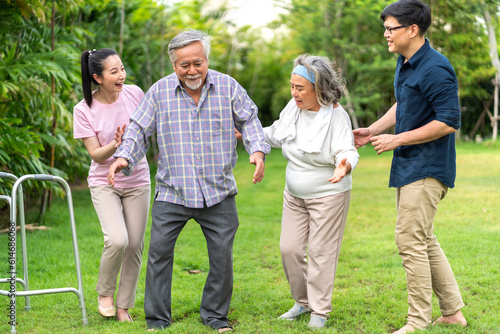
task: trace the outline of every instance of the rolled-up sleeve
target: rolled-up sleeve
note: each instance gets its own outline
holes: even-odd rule
[[[461,117],[461,113],[458,94],[458,83],[455,75],[452,71],[451,65],[449,66],[444,66],[440,64],[430,68],[425,75],[428,80],[424,81],[421,86],[425,97],[432,107],[435,113],[435,119],[442,122],[455,129],[459,129],[461,125],[460,121]]]

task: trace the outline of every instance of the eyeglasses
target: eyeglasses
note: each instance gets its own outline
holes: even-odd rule
[[[385,30],[389,32],[390,35],[392,35],[392,31],[398,29],[410,26],[408,25],[402,25],[398,26],[389,28],[384,26]]]

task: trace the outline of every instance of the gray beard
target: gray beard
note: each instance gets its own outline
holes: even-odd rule
[[[203,82],[202,83],[201,76],[196,83],[195,85],[189,84],[187,80],[186,81],[185,83],[188,88],[192,90],[198,90],[201,86]]]

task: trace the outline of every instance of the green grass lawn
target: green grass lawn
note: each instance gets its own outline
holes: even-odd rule
[[[394,241],[395,211],[395,190],[387,187],[392,154],[386,153],[379,156],[370,148],[360,148],[361,159],[354,173],[351,206],[341,252],[333,296],[333,308],[324,333],[388,333],[405,325],[407,311],[405,275]],[[457,152],[458,175],[456,185],[440,205],[435,224],[435,233],[453,268],[466,305],[463,311],[469,323],[467,328],[444,327],[430,328],[427,333],[500,333],[500,150],[497,145],[459,144]],[[280,150],[274,150],[266,159],[266,175],[262,183],[255,185],[251,182],[254,166],[248,163],[248,155],[242,151],[235,173],[239,190],[237,200],[240,222],[234,249],[234,290],[229,318],[237,333],[307,333],[308,316],[293,322],[276,320],[294,304],[282,269],[279,248],[279,239],[285,166]],[[31,296],[31,311],[24,311],[24,298],[18,298],[18,333],[144,333],[146,328],[143,308],[145,275],[150,223],[146,235],[146,243],[135,308],[130,311],[136,322],[126,324],[103,318],[97,312],[97,295],[95,288],[102,245],[102,234],[88,190],[73,190],[73,198],[88,320],[88,326],[82,327],[78,300],[75,294]],[[173,325],[161,333],[216,333],[202,324],[198,315],[203,286],[209,268],[205,240],[197,223],[191,220],[182,232],[176,245],[172,301]],[[51,230],[28,232],[28,252],[31,289],[77,286],[71,244],[67,206],[64,198],[55,200],[42,223]],[[8,333],[8,298],[0,295],[0,333]],[[0,277],[7,275],[7,238],[4,233],[0,237]],[[433,318],[439,317],[439,308],[434,297]],[[200,274],[190,274],[189,270],[201,270]],[[18,262],[18,273],[23,272]],[[26,223],[35,223],[32,217]]]

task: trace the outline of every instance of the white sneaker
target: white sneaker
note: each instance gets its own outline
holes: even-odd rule
[[[288,311],[280,316],[279,317],[278,319],[291,320],[293,320],[299,316],[303,314],[310,313],[311,311],[312,310],[303,307],[296,302],[292,308]]]
[[[326,319],[323,318],[317,315],[311,315],[311,318],[309,324],[308,322],[308,327],[312,329],[321,329],[325,327],[326,323]]]

